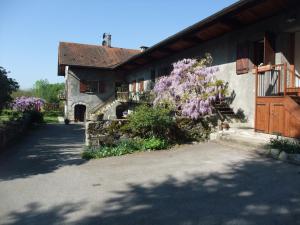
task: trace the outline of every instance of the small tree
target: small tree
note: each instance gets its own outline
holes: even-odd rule
[[[44,80],[37,80],[34,85],[33,91],[35,96],[43,99],[47,102],[50,103],[59,103],[59,99],[58,97],[59,93],[64,90],[64,83],[58,83],[50,84],[48,80],[46,79]]]
[[[0,67],[0,112],[5,106],[9,105],[8,104],[12,99],[11,94],[19,88],[19,86],[17,82],[14,79],[6,77],[9,72],[8,72],[2,67]]]
[[[199,60],[195,59],[183,59],[173,64],[173,69],[171,74],[161,77],[155,85],[154,90],[156,97],[154,101],[154,105],[165,105],[176,111],[179,115],[193,119],[198,119],[212,112],[212,106],[213,102],[219,99],[222,99],[226,91],[225,86],[223,81],[217,80],[214,74],[218,71],[218,67],[211,67],[212,61],[211,56],[207,54],[205,58]]]

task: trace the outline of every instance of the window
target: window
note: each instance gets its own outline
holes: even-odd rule
[[[259,65],[264,63],[264,40],[262,40],[254,42],[254,46],[253,63],[254,65],[259,66]]]
[[[135,79],[132,83],[132,92],[134,92],[135,94],[136,90],[136,81]]]
[[[161,76],[165,76],[170,74],[172,70],[172,66],[163,66],[165,67],[161,67],[158,72],[158,75]]]
[[[98,91],[98,81],[87,81],[87,92],[97,93]]]
[[[254,44],[253,51],[254,49],[253,56],[253,64],[256,66],[262,65],[275,64],[275,37],[272,33],[266,32],[263,39],[262,39],[258,41],[254,42]]]
[[[155,75],[155,69],[152,69],[151,72],[151,81],[154,82],[155,82],[155,77],[156,73]]]
[[[141,79],[139,82],[139,92],[144,92],[144,79]]]
[[[93,93],[105,93],[105,83],[102,81],[98,81],[84,80],[80,80],[80,93],[88,93],[86,92]]]
[[[80,80],[80,93],[83,93],[87,91],[87,87],[86,82],[85,80]]]

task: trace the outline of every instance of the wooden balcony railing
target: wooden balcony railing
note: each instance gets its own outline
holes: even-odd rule
[[[61,100],[66,100],[66,96],[65,92],[62,92],[58,94],[58,99]]]
[[[276,96],[284,96],[292,92],[300,92],[300,77],[295,74],[295,69],[294,65],[288,66],[286,62],[285,64],[269,65],[263,66],[255,68],[253,72],[256,76],[256,86],[255,91],[257,97]]]

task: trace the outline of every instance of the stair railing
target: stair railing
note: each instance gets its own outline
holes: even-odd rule
[[[89,111],[92,112],[90,113],[94,114],[98,111],[110,104],[115,100],[115,96],[113,95],[111,96],[103,103],[97,105]]]

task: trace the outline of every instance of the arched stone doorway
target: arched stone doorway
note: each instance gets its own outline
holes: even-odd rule
[[[77,122],[83,122],[85,121],[86,113],[86,106],[81,104],[77,104],[76,106],[75,104],[74,111],[74,121]]]
[[[125,117],[123,117],[123,112],[128,110],[128,106],[126,105],[121,104],[123,105],[118,105],[116,108],[116,117],[117,119],[121,119]]]

